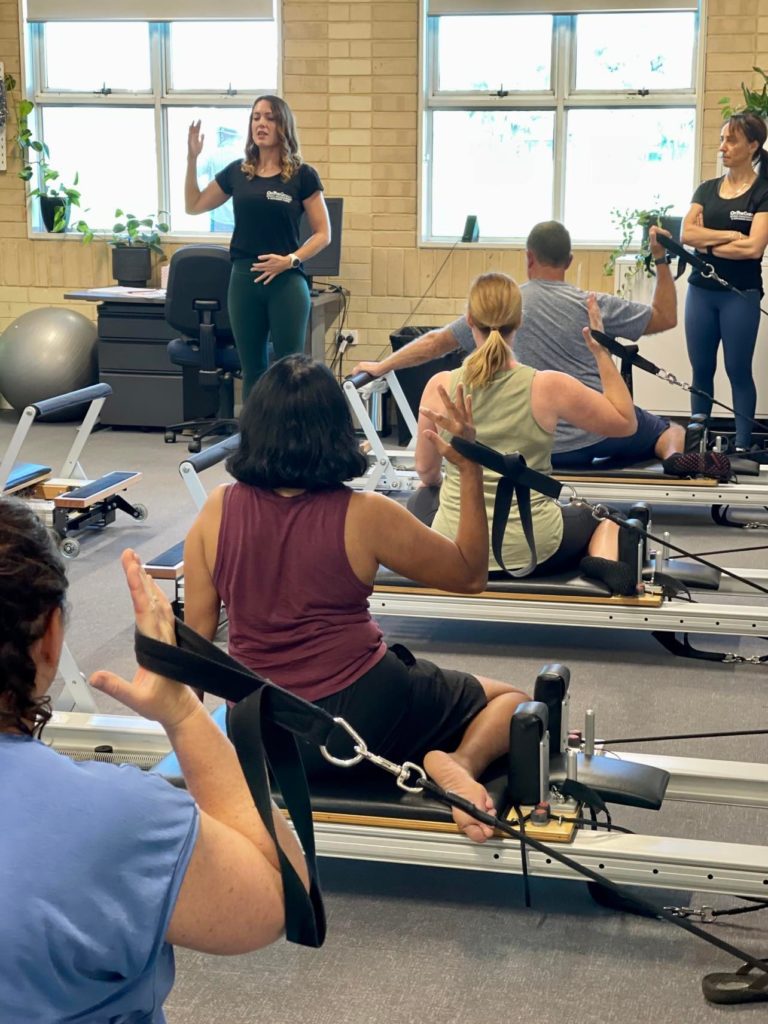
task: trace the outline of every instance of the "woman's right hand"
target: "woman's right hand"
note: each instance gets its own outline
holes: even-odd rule
[[[106,669],[98,671],[89,680],[94,688],[116,699],[141,716],[159,722],[167,729],[174,727],[203,706],[189,687],[138,667],[131,683]],[[133,603],[136,626],[141,633],[169,644],[175,644],[175,619],[168,599],[155,582],[146,573],[136,552],[127,548],[123,553],[121,561]]]
[[[201,133],[201,120],[196,120],[191,123],[188,130],[188,159],[195,160],[200,156],[203,148],[205,135]]]

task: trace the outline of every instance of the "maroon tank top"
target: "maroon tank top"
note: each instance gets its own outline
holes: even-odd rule
[[[225,491],[213,581],[229,617],[229,653],[248,667],[311,702],[344,689],[377,663],[386,653],[381,631],[370,615],[367,599],[373,589],[359,580],[349,563],[344,542],[345,520],[352,492],[347,487],[286,497],[236,482]]]

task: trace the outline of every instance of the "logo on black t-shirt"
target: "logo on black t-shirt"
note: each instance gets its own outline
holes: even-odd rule
[[[748,211],[735,211],[730,211],[730,219],[733,220],[752,222],[754,214]]]
[[[292,197],[282,192],[271,190],[266,191],[266,199],[280,201],[288,203],[292,203]]]

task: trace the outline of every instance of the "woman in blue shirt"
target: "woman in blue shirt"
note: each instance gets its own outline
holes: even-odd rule
[[[73,762],[40,742],[40,734],[51,713],[47,692],[56,674],[63,641],[67,579],[48,531],[20,500],[0,498],[0,877],[0,948],[4,953],[0,979],[0,1020],[28,1024],[165,1022],[162,1005],[175,979],[172,943],[209,953],[234,954],[256,949],[277,939],[284,926],[283,895],[276,848],[256,810],[232,747],[189,688],[140,669],[131,683],[105,671],[97,673],[91,683],[144,717],[161,722],[179,758],[189,791],[177,790],[161,778],[131,767],[97,762]],[[174,643],[173,616],[165,596],[144,573],[134,551],[122,556],[139,630],[158,639]],[[303,856],[279,813],[274,817],[280,844],[306,882]]]

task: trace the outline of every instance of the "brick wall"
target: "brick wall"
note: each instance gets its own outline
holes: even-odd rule
[[[388,335],[410,316],[421,294],[428,291],[411,323],[442,324],[462,311],[469,280],[482,270],[499,268],[522,280],[526,276],[522,251],[468,247],[454,251],[437,277],[448,250],[417,248],[418,126],[418,0],[283,0],[284,94],[297,115],[304,158],[318,168],[328,193],[345,197],[342,282],[352,293],[347,325],[360,331],[359,357],[373,357],[389,346]],[[93,317],[93,306],[68,303],[62,297],[63,290],[111,283],[108,248],[102,243],[85,246],[73,239],[27,239],[23,183],[15,176],[16,158],[11,158],[8,171],[0,174],[0,328],[34,305],[67,305]],[[753,81],[752,65],[768,64],[768,0],[709,0],[705,28],[707,42],[702,143],[702,176],[713,175],[720,122],[718,100],[724,95],[737,99],[741,81]],[[7,70],[19,77],[18,14],[16,0],[0,0],[0,39]],[[601,275],[605,252],[578,251],[568,278],[582,286],[608,290],[612,283]]]

